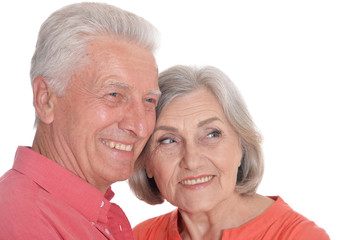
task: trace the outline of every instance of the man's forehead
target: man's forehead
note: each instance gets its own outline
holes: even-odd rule
[[[114,78],[110,78],[105,81],[102,87],[103,88],[115,88],[128,90],[132,90],[136,88],[137,87],[133,86],[130,84],[122,82],[121,81]],[[159,91],[158,85],[155,85],[154,88],[148,90],[147,93],[148,94],[152,94],[160,96],[161,94],[160,89]]]

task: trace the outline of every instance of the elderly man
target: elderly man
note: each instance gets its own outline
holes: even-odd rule
[[[133,14],[109,5],[97,3],[80,3],[67,6],[53,13],[42,25],[32,62],[31,75],[37,129],[32,147],[19,147],[16,154],[13,168],[0,178],[0,239],[133,239],[130,224],[122,210],[110,201],[114,194],[110,188],[112,183],[128,179],[132,173],[134,163],[152,133],[155,123],[155,108],[160,94],[157,81],[158,69],[153,55],[156,45],[157,30],[145,20]]]

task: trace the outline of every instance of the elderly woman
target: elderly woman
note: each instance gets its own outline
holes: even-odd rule
[[[155,129],[142,154],[136,163],[135,172],[128,182],[138,198],[150,204],[159,204],[166,200],[178,208],[172,212],[143,222],[134,228],[135,239],[212,239],[318,239],[330,239],[325,231],[292,209],[279,197],[268,197],[257,194],[256,190],[261,180],[263,172],[263,161],[261,149],[261,138],[240,95],[235,86],[224,73],[213,67],[196,68],[184,66],[175,66],[160,74],[159,84],[162,94],[157,107],[157,121]]]

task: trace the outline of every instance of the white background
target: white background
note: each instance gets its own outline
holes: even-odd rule
[[[162,44],[156,56],[160,71],[177,64],[213,65],[219,67],[237,83],[255,121],[264,136],[265,175],[258,192],[264,195],[279,195],[296,210],[326,229],[332,239],[360,239],[360,212],[361,128],[360,92],[361,70],[361,12],[360,1],[339,0],[267,1],[208,1],[193,0],[171,1],[125,0],[111,1],[107,2],[138,14],[153,23],[162,32]],[[29,74],[30,62],[40,25],[50,13],[73,1],[3,1],[0,6],[0,51],[1,103],[0,176],[12,166],[13,157],[18,145],[31,145],[34,132],[33,127],[34,114]],[[116,196],[115,201],[124,209],[132,225],[148,218],[170,211],[173,207],[168,204],[150,206],[136,199],[128,189],[126,182],[113,185]]]

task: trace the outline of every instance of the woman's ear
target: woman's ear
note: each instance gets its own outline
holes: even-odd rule
[[[145,170],[148,178],[153,178],[154,176],[151,170],[149,170],[151,169],[146,166],[145,167]]]
[[[33,84],[33,102],[37,115],[41,121],[47,124],[49,124],[53,122],[54,118],[54,108],[57,98],[57,96],[53,89],[50,87],[45,77],[41,76],[39,76],[34,79]]]
[[[243,163],[244,165],[244,160],[246,156],[247,152],[247,150],[245,146],[241,145],[240,144],[241,156],[240,161],[238,167],[240,167]]]

